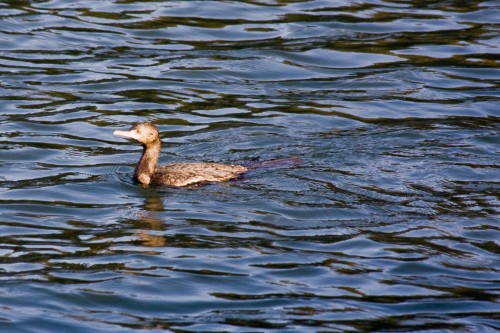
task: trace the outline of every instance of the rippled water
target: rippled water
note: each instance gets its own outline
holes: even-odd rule
[[[0,3],[0,332],[301,331],[355,332],[416,331],[493,332],[500,328],[499,219],[500,171],[499,45],[500,1],[287,1],[283,0],[239,1],[17,1]],[[153,121],[161,129],[163,144],[162,162],[199,160],[245,164],[282,157],[300,158],[300,165],[256,171],[237,181],[187,189],[144,189],[129,179],[141,148],[111,134],[141,120]]]

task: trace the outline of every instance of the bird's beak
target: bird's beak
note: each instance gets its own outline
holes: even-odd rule
[[[138,132],[134,130],[126,131],[117,130],[112,133],[114,134],[112,135],[121,137],[130,138],[139,141],[140,137],[140,136]]]

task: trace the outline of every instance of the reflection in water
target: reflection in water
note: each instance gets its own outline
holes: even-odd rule
[[[150,330],[193,331],[446,331],[497,332],[498,302],[499,177],[498,40],[499,7],[494,1],[193,1],[48,1],[11,1],[0,5],[0,256],[0,328],[1,332],[72,330],[103,332]],[[160,162],[208,161],[250,164],[294,155],[302,162],[289,168],[255,170],[239,181],[190,189],[145,189],[133,184],[130,177],[140,149],[111,137],[112,130],[145,120],[153,121],[160,129],[166,153]]]
[[[146,197],[145,198],[142,214],[138,214],[136,224],[137,222],[139,229],[136,234],[144,246],[153,247],[161,247],[166,245],[166,240],[164,237],[156,235],[152,232],[165,230],[165,222],[160,213],[165,211],[162,199],[156,190],[154,190],[145,192]]]

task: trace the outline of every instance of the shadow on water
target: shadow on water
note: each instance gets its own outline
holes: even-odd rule
[[[499,7],[495,1],[360,1],[355,3],[315,1],[11,1],[0,6],[0,332],[73,331],[77,332],[194,331],[299,331],[303,332],[454,331],[494,332],[498,330],[499,147],[498,40]],[[112,137],[112,131],[146,119],[158,125],[163,143],[162,162],[200,161],[251,164],[293,156],[302,162],[291,167],[259,169],[236,181],[184,189],[137,187],[130,178],[141,148]]]

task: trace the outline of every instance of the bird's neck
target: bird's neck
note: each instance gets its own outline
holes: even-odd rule
[[[159,156],[160,150],[161,145],[159,140],[154,142],[147,145],[143,145],[143,150],[142,155],[135,169],[134,174],[134,180],[144,185],[150,185],[152,176],[155,172]]]

